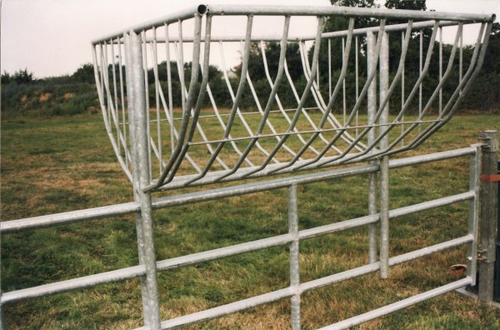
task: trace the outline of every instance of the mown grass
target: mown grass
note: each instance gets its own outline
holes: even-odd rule
[[[26,118],[2,122],[2,182],[1,191],[2,221],[130,201],[133,199],[131,187],[116,160],[99,116],[84,115],[67,118],[37,119]],[[2,239],[2,291],[10,291],[134,265],[138,263],[135,236],[135,220],[132,215],[116,218],[4,235]],[[272,236],[288,232],[286,190],[277,190],[194,205],[181,206],[155,212],[155,242],[158,260]],[[159,285],[162,320],[289,286],[287,247],[278,247],[195,266],[159,273]],[[302,298],[302,324],[304,329],[314,329],[458,279],[448,272],[449,265],[465,262],[465,249],[459,248],[391,268],[391,280],[381,280],[374,274],[306,293]],[[12,329],[126,329],[142,325],[140,282],[136,279],[18,303],[5,308],[7,324]],[[451,293],[363,325],[362,329],[500,329],[500,311],[477,303],[456,293]],[[301,228],[309,228],[367,214],[366,177],[357,177],[299,186],[299,222]],[[391,208],[399,207],[465,191],[468,185],[468,159],[458,159],[391,171]],[[358,228],[301,242],[301,281],[307,281],[365,264],[367,260],[367,228]],[[467,229],[467,203],[454,205],[401,218],[391,222],[391,255],[396,255],[463,235]],[[404,154],[411,155],[467,146],[476,142],[480,130],[500,128],[500,116],[458,116],[417,150]],[[193,326],[189,329],[288,329],[290,308],[288,299]]]

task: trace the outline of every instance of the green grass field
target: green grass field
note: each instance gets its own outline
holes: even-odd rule
[[[2,221],[132,201],[131,187],[116,160],[99,115],[84,115],[71,117],[46,119],[19,119],[2,122],[1,196]],[[11,291],[138,264],[134,216],[116,218],[3,235],[1,242],[2,266],[2,292]],[[286,190],[268,192],[155,211],[155,244],[159,260],[282,234],[288,232]],[[159,277],[161,316],[163,320],[289,286],[288,247],[270,249],[161,273]],[[465,262],[465,248],[459,248],[391,268],[390,280],[381,280],[374,274],[304,294],[302,298],[302,325],[304,329],[314,329],[458,279],[448,271],[450,265]],[[5,309],[8,329],[127,329],[142,326],[140,281],[136,279],[9,305]],[[479,304],[456,293],[450,293],[432,300],[362,325],[361,329],[500,329],[500,310]],[[301,228],[309,228],[367,214],[367,177],[365,176],[299,186],[299,222]],[[391,171],[391,209],[466,191],[468,184],[468,159],[458,159]],[[396,255],[463,235],[467,232],[467,202],[396,219],[391,224],[391,255]],[[358,228],[301,242],[301,282],[308,281],[364,264],[367,260],[367,228]],[[417,150],[404,154],[405,156],[465,147],[477,142],[480,130],[500,128],[500,115],[459,115]],[[290,308],[288,299],[190,327],[194,329],[288,329]]]

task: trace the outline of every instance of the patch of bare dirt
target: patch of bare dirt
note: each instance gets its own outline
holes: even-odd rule
[[[39,98],[40,103],[41,102],[45,102],[48,101],[51,95],[50,93],[46,93],[42,94]]]

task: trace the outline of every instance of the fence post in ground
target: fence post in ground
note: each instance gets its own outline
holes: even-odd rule
[[[384,279],[389,277],[389,158],[387,155],[382,157],[380,164],[380,277]],[[384,32],[380,52],[380,96],[379,101],[381,106],[387,96],[389,89],[389,34]],[[386,102],[379,120],[380,126],[379,134],[384,135],[388,129],[387,124],[389,120],[389,102]],[[388,134],[380,140],[380,150],[388,149]],[[379,38],[383,36],[381,34]]]
[[[497,163],[499,147],[499,133],[495,130],[488,130],[481,133],[481,139],[484,143],[482,161],[481,192],[481,206],[480,229],[479,262],[479,273],[478,294],[479,300],[485,303],[489,303],[493,301],[494,283],[494,274],[496,246],[497,226],[497,220],[498,186],[499,177],[497,173]]]
[[[141,210],[136,216],[136,221],[139,261],[145,268],[145,275],[141,278],[144,322],[150,329],[159,329],[161,320],[159,310],[157,283],[156,256],[154,244],[151,198],[151,192],[143,192],[143,188],[151,184],[150,171],[150,163],[147,124],[147,119],[145,93],[145,83],[141,37],[132,31],[125,36],[127,57],[127,92],[129,96],[129,111],[130,135],[132,150],[132,157],[134,184],[134,197],[136,201],[140,202]]]

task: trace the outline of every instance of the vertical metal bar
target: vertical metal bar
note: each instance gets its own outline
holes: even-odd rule
[[[388,277],[389,273],[389,192],[389,156],[383,156],[380,162],[380,275],[383,279]],[[389,37],[388,33],[384,33],[380,54],[380,101],[384,100],[388,94],[389,86]],[[380,130],[379,134],[384,135],[386,130],[388,129],[387,125],[389,118],[389,102],[387,102],[380,117]],[[388,136],[386,135],[380,140],[380,147],[382,150],[387,148],[388,144]]]
[[[179,40],[176,44],[176,51],[178,52],[177,57],[177,63],[178,73],[181,85],[181,100],[182,106],[183,116],[186,116],[185,112],[189,111],[190,113],[191,109],[186,109],[185,103],[186,105],[186,93],[187,93],[185,84],[184,67],[184,54],[183,31],[183,27],[182,29],[183,22],[179,20],[178,25],[178,36]]]
[[[151,159],[151,153],[152,155],[151,148],[152,148],[151,144],[151,140],[149,137],[151,136],[150,119],[150,115],[149,111],[150,107],[149,98],[149,86],[148,71],[147,50],[146,31],[141,32],[142,46],[142,52],[144,79],[145,106],[146,112],[145,110],[146,120],[146,125],[148,139],[147,140],[147,148],[148,152],[147,156],[149,160],[148,163],[152,165]],[[152,166],[149,166],[150,177],[152,177]]]
[[[358,51],[359,53],[358,46],[359,42],[358,37],[357,35],[355,38],[355,99],[357,104],[359,97],[359,56]],[[356,116],[356,128],[355,133],[356,131],[356,138],[359,134],[359,114],[357,111]]]
[[[422,74],[423,66],[423,30],[420,30],[420,37],[419,58],[419,76],[423,75]],[[423,101],[422,102],[423,92],[423,86],[421,83],[419,86],[419,119],[420,121],[422,111],[422,107]],[[421,123],[419,122],[418,127],[418,131],[420,135],[421,132]]]
[[[439,27],[439,80],[440,82],[443,76],[443,49],[443,40],[442,27]],[[442,88],[440,88],[439,91],[439,113],[441,116],[442,110]]]
[[[288,196],[288,209],[289,233],[294,239],[290,244],[290,286],[297,291],[291,298],[291,320],[292,330],[298,330],[301,328],[300,315],[300,294],[299,290],[300,282],[299,249],[299,241],[297,195],[297,185],[294,184],[289,187]]]
[[[162,165],[163,165],[162,159],[163,159],[162,151],[163,149],[162,144],[161,131],[161,127],[160,122],[161,124],[160,105],[160,91],[161,87],[159,79],[158,64],[158,59],[157,36],[157,31],[156,26],[153,30],[153,43],[152,47],[153,47],[152,53],[153,57],[153,69],[156,74],[154,78],[155,80],[155,98],[156,104],[157,138],[157,142],[159,165],[159,171],[161,175],[163,169]]]
[[[135,97],[133,80],[132,61],[131,38],[129,34],[124,34],[125,56],[126,54],[125,60],[126,78],[127,82],[126,86],[127,90],[129,133],[132,170],[133,181],[132,179],[134,200],[138,202],[139,198],[137,186],[139,185],[138,178],[139,176],[137,163],[136,159],[135,128],[133,117],[134,97]],[[141,246],[143,245],[143,227],[140,213],[136,213],[136,225],[137,239],[139,263],[143,265],[145,261],[144,250]],[[150,323],[147,315],[149,315],[148,292],[145,277],[141,277],[141,289],[143,309],[143,316],[145,325],[148,326]]]
[[[369,87],[368,92],[367,125],[373,127],[374,124],[374,117],[377,110],[377,80],[373,79]],[[377,213],[377,173],[370,173],[368,180],[368,210],[370,215]],[[371,72],[377,64],[377,59],[375,56],[376,38],[373,32],[367,32],[367,72]],[[371,224],[368,226],[369,256],[369,262],[373,263],[378,260],[377,245],[377,224]],[[368,145],[372,144],[375,139],[375,129],[373,128],[368,133]],[[376,161],[371,161],[370,163],[376,163]]]
[[[174,123],[173,103],[172,88],[172,79],[171,68],[170,49],[169,30],[169,26],[165,23],[166,53],[166,59],[167,79],[168,97],[168,101],[169,109],[168,109],[170,116],[170,129],[171,149],[171,153],[175,147],[175,139],[174,130],[175,132]]]
[[[346,121],[346,97],[346,83],[345,76],[342,81],[343,95],[343,124],[345,127]],[[342,52],[342,63],[344,67],[345,57],[344,59],[345,49],[345,38],[342,38],[342,43],[341,48]]]
[[[332,65],[331,60],[332,62],[331,51],[331,39],[328,39],[328,70],[329,88],[329,98],[331,97],[332,93]]]
[[[405,101],[405,64],[403,61],[402,66],[401,87],[401,109],[404,109]],[[401,48],[403,49],[404,42],[405,38],[405,33],[403,30],[401,33]],[[403,122],[401,125],[401,134],[405,133],[404,132],[405,125],[404,124],[404,111],[401,119]],[[401,141],[403,148],[404,146],[404,137]]]
[[[114,44],[114,40],[110,40],[111,54],[111,65],[113,85],[114,106],[113,106],[112,110],[115,113],[114,118],[116,118],[115,122],[115,126],[117,137],[116,137],[118,148],[118,153],[121,154],[121,150],[120,135],[121,134],[119,122],[119,109],[118,102],[117,81],[116,74],[115,59]]]
[[[126,105],[124,89],[125,83],[124,85],[123,68],[123,58],[121,49],[122,45],[120,38],[117,38],[118,48],[119,70],[120,92],[120,98],[122,113],[122,117],[123,135],[124,145],[123,145],[125,153],[125,164],[128,165],[130,161],[129,156],[129,151],[126,144],[127,138],[127,124],[126,111],[125,109]]]
[[[319,91],[320,88],[320,74],[321,70],[320,69],[320,65],[321,61],[318,61],[318,70],[316,78],[316,84]]]
[[[463,78],[463,29],[460,36],[460,44],[459,65],[459,83],[461,83]],[[462,87],[460,90],[460,96],[462,93]]]
[[[139,227],[141,232],[138,231],[138,245],[140,260],[145,266],[146,274],[143,278],[143,303],[145,324],[151,329],[160,329],[160,317],[158,299],[156,261],[156,256],[154,244],[151,199],[151,192],[144,193],[143,189],[151,183],[149,161],[147,112],[145,96],[145,88],[142,46],[141,37],[131,31],[129,38],[129,55],[127,59],[127,86],[131,92],[131,114],[129,118],[132,128],[130,132],[134,148],[133,156],[134,166],[134,191],[136,199],[140,202],[141,210],[137,217]]]
[[[467,245],[467,274],[472,280],[472,286],[476,286],[477,262],[478,230],[480,207],[480,187],[481,165],[481,144],[473,146],[476,147],[476,152],[470,156],[470,177],[469,190],[474,192],[475,194],[474,198],[469,201],[469,211],[468,230],[468,234],[473,236],[474,240]]]
[[[478,294],[479,300],[486,303],[490,303],[493,299],[494,283],[494,272],[496,248],[495,244],[497,227],[497,205],[498,181],[491,179],[497,172],[497,163],[500,140],[499,132],[495,130],[490,130],[482,132],[481,138],[484,143],[482,153],[482,171],[481,194],[480,244],[480,249],[479,253],[481,257],[479,264],[479,289]]]

